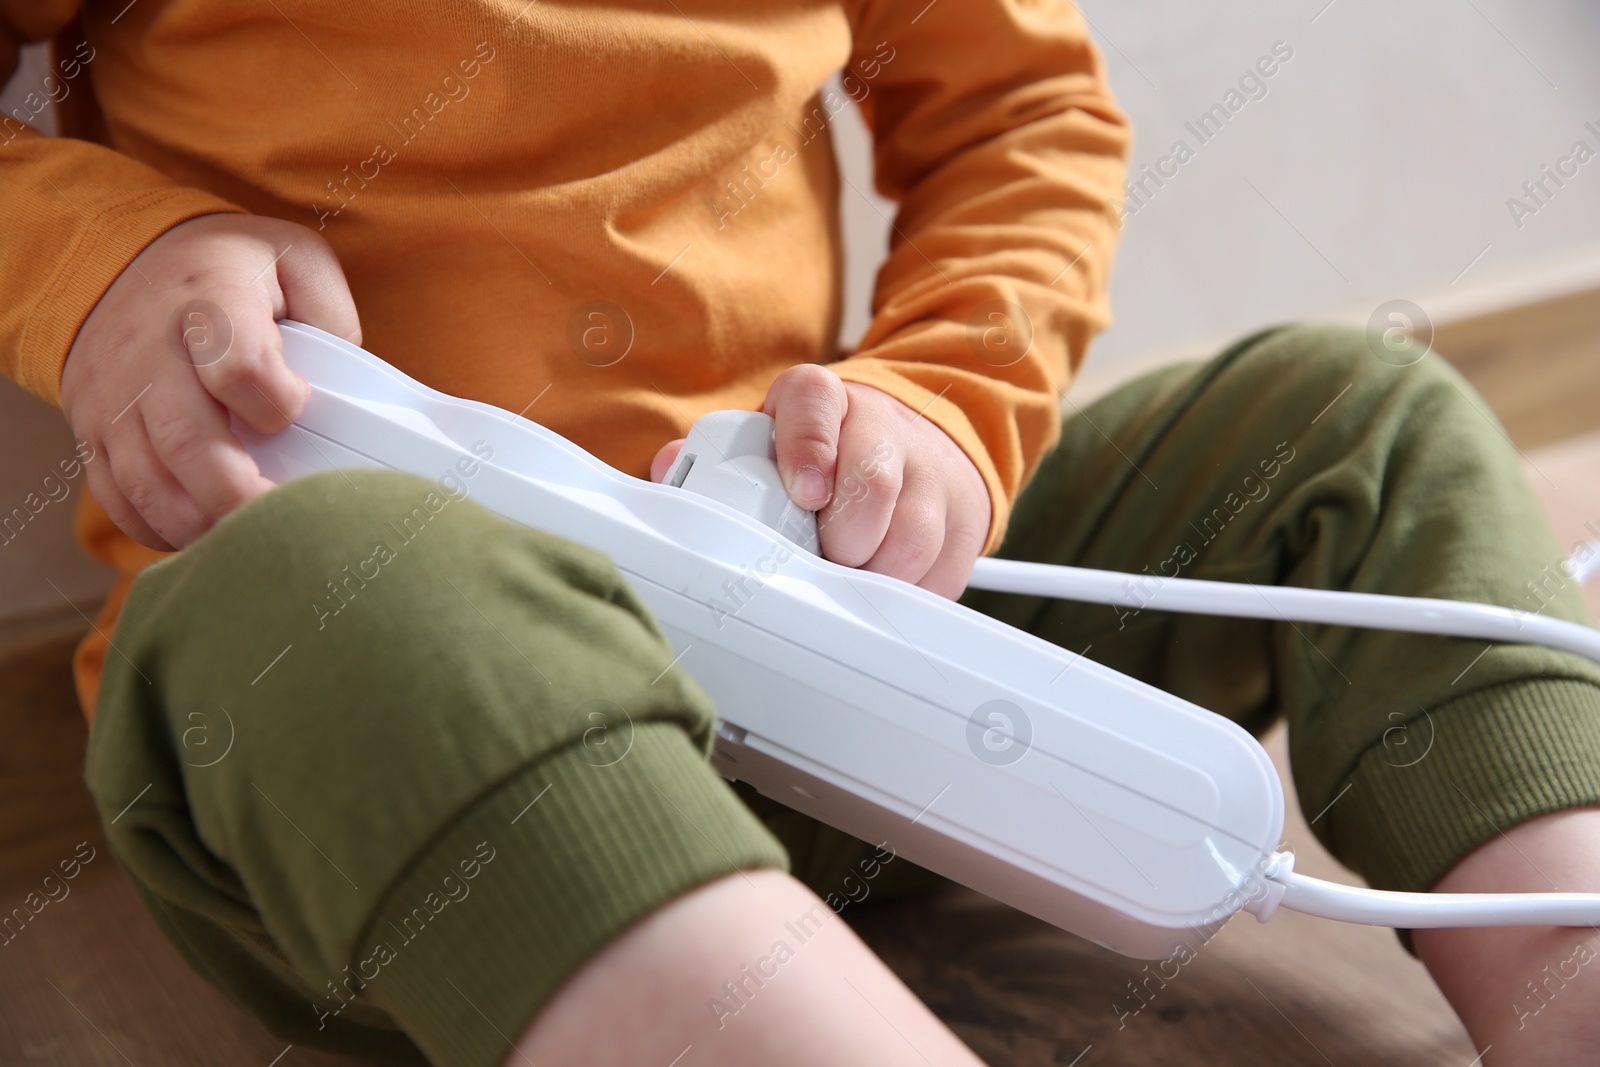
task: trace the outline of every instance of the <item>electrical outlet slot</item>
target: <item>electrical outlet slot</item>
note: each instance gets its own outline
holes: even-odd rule
[[[695,454],[691,453],[679,457],[668,483],[675,488],[681,488],[697,458]]]

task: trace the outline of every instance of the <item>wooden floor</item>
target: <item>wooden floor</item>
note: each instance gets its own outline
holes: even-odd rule
[[[968,891],[879,907],[869,900],[846,913],[863,936],[986,1061],[995,1065],[1253,1065],[1313,1064],[1465,1067],[1477,1054],[1420,965],[1401,950],[1392,932],[1312,920],[1285,911],[1264,927],[1246,916],[1231,923],[1138,1014],[1119,1021],[1114,1005],[1132,1008],[1126,983],[1141,977],[1141,964],[1122,959]],[[0,660],[0,915],[10,911],[81,841],[97,851],[62,900],[49,904],[0,951],[0,1063],[161,1067],[227,1063],[260,1067],[328,1067],[359,1062],[290,1047],[267,1034],[196,976],[158,932],[104,847],[80,773],[85,733],[68,681],[70,642],[57,637]],[[1585,536],[1584,523],[1600,524],[1600,433],[1529,455],[1531,482],[1544,500],[1565,547]],[[1315,843],[1298,812],[1293,812],[1285,835],[1302,871],[1349,879]],[[1283,737],[1274,734],[1267,746],[1282,767]],[[1590,586],[1591,605],[1600,613],[1600,586]]]

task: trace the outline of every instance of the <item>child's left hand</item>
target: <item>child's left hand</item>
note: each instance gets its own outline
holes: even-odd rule
[[[989,494],[980,473],[959,446],[937,426],[885,392],[869,386],[842,381],[834,372],[818,364],[800,364],[783,372],[770,388],[762,409],[774,418],[778,469],[793,502],[817,513],[822,556],[840,564],[895,576],[952,599],[961,595],[986,537],[991,517]],[[680,438],[663,447],[652,462],[651,479],[661,481],[683,444]]]

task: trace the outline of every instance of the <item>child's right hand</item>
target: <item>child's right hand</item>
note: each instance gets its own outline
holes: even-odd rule
[[[75,339],[62,373],[60,403],[77,440],[89,443],[103,460],[86,464],[90,492],[121,530],[143,545],[162,550],[181,548],[199,537],[227,512],[272,487],[229,429],[229,411],[258,432],[275,432],[293,421],[305,403],[307,384],[283,363],[276,319],[289,317],[361,344],[360,324],[348,286],[331,246],[314,231],[286,221],[251,215],[219,214],[195,218],[170,229],[140,253],[101,297]]]

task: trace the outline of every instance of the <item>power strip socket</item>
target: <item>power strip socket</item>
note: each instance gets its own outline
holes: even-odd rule
[[[470,497],[509,519],[588,545],[612,558],[660,622],[685,670],[714,698],[720,718],[713,766],[726,778],[746,781],[767,796],[1121,954],[1164,959],[1180,944],[1199,945],[1240,908],[1273,858],[1282,833],[1284,798],[1276,771],[1254,737],[1220,716],[900,580],[831,564],[751,515],[679,485],[653,483],[618,472],[548,429],[497,408],[433,391],[354,345],[306,325],[282,321],[284,359],[312,387],[297,423],[272,436],[233,426],[267,478],[276,482],[337,467],[386,467],[436,479],[471,462]]]

